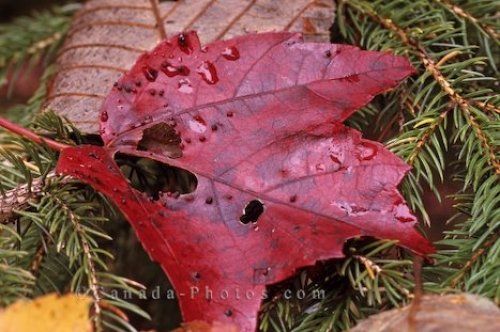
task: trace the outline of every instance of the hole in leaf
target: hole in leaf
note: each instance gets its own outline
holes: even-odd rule
[[[248,224],[249,222],[256,223],[258,219],[263,212],[264,211],[264,207],[263,203],[258,200],[251,200],[245,207],[242,216],[240,217],[240,221],[244,224]]]
[[[180,146],[181,139],[174,128],[166,123],[158,123],[148,128],[143,131],[143,136],[138,145],[138,150],[144,150],[169,157],[170,158],[178,158],[182,156],[182,150]]]
[[[170,166],[152,159],[135,157],[124,154],[117,154],[115,159],[122,173],[129,181],[132,187],[148,195],[154,200],[158,200],[162,193],[172,192],[177,195],[191,193],[197,188],[197,178],[193,173],[176,167]]]

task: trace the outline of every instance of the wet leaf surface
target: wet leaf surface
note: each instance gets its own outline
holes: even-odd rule
[[[117,82],[101,107],[100,124],[104,147],[82,146],[63,150],[58,167],[58,172],[77,177],[109,196],[128,218],[147,252],[162,266],[177,291],[184,319],[237,325],[244,331],[255,330],[259,307],[267,285],[278,282],[294,274],[297,269],[315,264],[318,260],[343,257],[343,244],[347,239],[364,236],[398,240],[400,245],[424,256],[435,250],[414,228],[416,221],[396,187],[410,167],[378,143],[362,139],[360,133],[343,125],[342,121],[378,94],[394,87],[414,71],[406,59],[385,53],[365,51],[346,45],[304,43],[299,35],[290,33],[254,34],[201,47],[197,35],[192,32],[181,34],[160,44],[151,52],[141,56],[133,68]],[[197,177],[197,188],[189,193],[165,192],[154,198],[134,190],[121,173],[112,157],[117,153],[154,160],[189,171]]]

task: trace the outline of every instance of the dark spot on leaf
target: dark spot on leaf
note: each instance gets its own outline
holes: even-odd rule
[[[192,47],[189,44],[189,43],[188,39],[184,33],[180,33],[177,39],[179,47],[181,50],[183,52],[187,54],[191,54],[193,51]],[[181,62],[182,60],[178,61]]]
[[[252,200],[245,206],[244,211],[240,218],[240,221],[245,224],[248,224],[249,222],[256,223],[261,214],[264,212],[264,205],[258,200]]]
[[[138,145],[138,150],[148,151],[157,154],[171,158],[178,158],[182,156],[182,151],[179,146],[181,140],[177,132],[170,126],[167,123],[161,122],[150,127],[144,130],[142,138]]]
[[[213,202],[213,198],[211,197],[207,197],[205,201],[206,204],[212,204]]]
[[[106,122],[108,119],[108,115],[107,111],[102,111],[100,118],[101,122]]]
[[[232,310],[228,309],[224,312],[224,314],[225,316],[230,317],[233,315]]]
[[[143,69],[143,73],[146,79],[151,82],[154,82],[158,76],[158,71],[148,66],[144,66]]]

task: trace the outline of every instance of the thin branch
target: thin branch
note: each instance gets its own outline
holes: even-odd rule
[[[408,155],[407,161],[409,165],[413,166],[418,156],[431,137],[432,135],[441,124],[447,116],[449,111],[453,108],[449,107],[438,116],[432,123],[424,132],[417,142],[415,147],[409,156]]]
[[[99,283],[98,283],[96,270],[91,251],[91,246],[86,238],[86,232],[82,227],[80,223],[79,219],[69,207],[57,197],[54,197],[55,201],[59,204],[66,215],[74,226],[76,231],[79,235],[80,242],[84,252],[90,272],[88,275],[89,281],[89,286],[92,294],[94,305],[95,314],[97,318],[96,321],[96,331],[103,331],[102,323],[101,319],[102,309],[101,303],[102,299],[99,289]]]
[[[41,136],[8,120],[0,116],[0,126],[11,132],[38,144],[45,145],[54,150],[59,152],[70,146]]]
[[[6,224],[15,216],[15,210],[20,210],[27,205],[29,201],[40,196],[43,192],[44,182],[48,179],[56,177],[55,172],[49,172],[46,176],[33,179],[31,186],[24,184],[18,186],[5,192],[5,194],[0,196],[0,223]]]
[[[459,272],[457,276],[453,278],[453,279],[450,284],[451,288],[455,288],[459,282],[464,276],[468,270],[470,270],[475,262],[486,252],[489,247],[496,243],[499,237],[499,233],[496,233],[492,238],[487,241],[471,255],[471,257]]]

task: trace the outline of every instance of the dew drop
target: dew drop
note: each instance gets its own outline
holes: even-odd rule
[[[197,72],[203,79],[203,80],[209,84],[214,84],[218,82],[219,80],[216,69],[213,63],[207,61],[203,61],[197,68]]]
[[[330,158],[335,164],[339,164],[340,165],[341,163],[338,157],[333,154],[330,154]]]
[[[208,51],[208,47],[205,46],[203,47],[199,50],[203,53],[207,53]]]
[[[189,121],[189,128],[195,132],[200,134],[205,132],[207,127],[207,123],[206,122],[200,115],[197,115],[193,117],[193,120]]]
[[[161,67],[163,72],[169,77],[173,77],[178,75],[187,76],[189,75],[190,71],[188,67],[184,65],[179,66],[175,66],[170,63],[171,62],[166,61],[162,63]]]
[[[143,69],[143,73],[146,79],[151,82],[154,82],[158,76],[158,71],[148,66],[144,66]]]
[[[184,34],[185,33],[180,33],[178,36],[178,42],[179,46],[186,46],[187,44],[187,40]]]
[[[184,33],[180,33],[177,38],[179,47],[183,53],[190,54],[193,52],[193,49],[189,43],[189,42]]]
[[[321,172],[325,171],[326,169],[326,168],[325,164],[321,163],[319,163],[315,165],[316,171]]]
[[[397,205],[396,205],[393,210],[394,211],[394,215],[397,220],[404,223],[409,222],[415,221],[415,218],[410,212],[407,205],[402,203]]]
[[[358,159],[363,160],[370,160],[374,158],[377,152],[377,148],[375,145],[367,143],[362,143],[357,146],[356,150]]]
[[[90,157],[97,160],[100,160],[100,157],[96,154],[94,152],[90,152],[88,153],[89,157]]]
[[[169,62],[166,61],[162,63],[161,67],[163,72],[169,77],[173,77],[179,74],[177,68],[169,63]]]
[[[107,111],[103,111],[101,114],[100,118],[101,122],[106,122],[108,119],[108,115]]]
[[[350,75],[344,78],[346,80],[349,82],[353,83],[354,82],[359,82],[360,80],[359,75],[357,74],[352,74],[354,75]]]
[[[237,48],[233,46],[223,49],[222,56],[228,60],[233,61],[234,61],[240,58],[240,54]]]
[[[192,86],[189,80],[187,79],[180,79],[178,83],[178,91],[182,93],[189,94],[191,94],[193,90]]]

